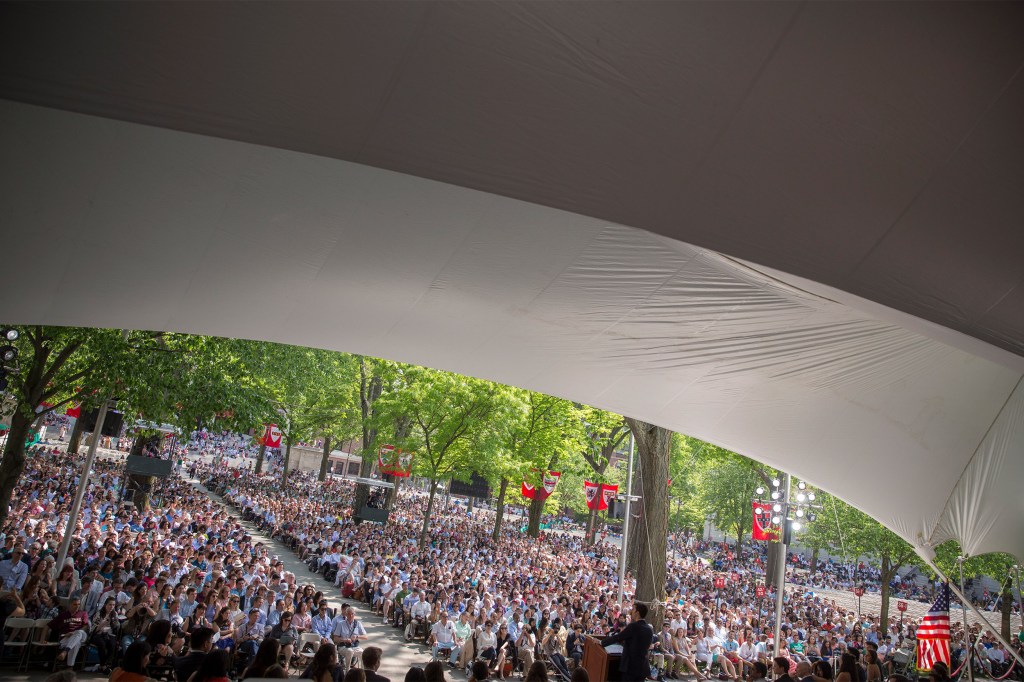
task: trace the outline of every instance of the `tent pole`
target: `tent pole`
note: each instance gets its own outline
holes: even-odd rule
[[[922,545],[915,547],[915,550],[922,559],[933,571],[937,575],[949,584],[950,588],[959,599],[973,611],[978,618],[984,622],[988,622],[980,611],[965,597],[963,593],[935,564],[933,560],[934,556],[934,552],[928,547]],[[1014,650],[1008,642],[1003,639],[997,627],[993,632],[993,634],[1011,656],[1022,666],[1024,666],[1024,658]]]
[[[973,682],[973,669],[972,660],[973,648],[969,634],[969,626],[967,618],[967,601],[961,595],[961,601],[963,609],[963,623],[964,633],[963,635],[967,660],[967,670],[969,682]],[[963,564],[966,559],[964,556],[957,556],[957,562],[959,569],[959,579],[960,593],[964,593]]]

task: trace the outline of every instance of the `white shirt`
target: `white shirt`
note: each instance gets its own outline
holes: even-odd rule
[[[451,620],[443,621],[438,621],[432,626],[431,631],[437,642],[446,644],[454,642],[454,625]]]

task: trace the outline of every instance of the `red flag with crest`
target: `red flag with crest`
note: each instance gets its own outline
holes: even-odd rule
[[[608,510],[611,500],[614,499],[618,492],[618,484],[603,484],[601,490],[601,503],[600,510]]]
[[[603,498],[600,493],[601,485],[585,480],[584,485],[587,507],[592,510],[597,510],[601,508]]]
[[[752,502],[753,519],[752,540],[760,540],[777,541],[779,538],[779,528],[771,523],[773,512],[771,503],[761,502],[755,502]]]

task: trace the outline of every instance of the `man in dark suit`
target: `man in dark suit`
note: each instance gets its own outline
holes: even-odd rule
[[[382,649],[371,646],[363,650],[361,654],[362,665],[364,672],[366,682],[390,682],[389,678],[383,677],[376,672],[380,664],[382,653]]]
[[[174,657],[173,665],[176,680],[187,680],[199,667],[208,653],[212,650],[214,630],[210,628],[201,627],[191,631],[189,653],[181,656]]]
[[[775,682],[794,682],[793,678],[789,675],[789,659],[785,657],[780,656],[773,659],[773,670]]]
[[[621,642],[623,649],[619,668],[623,680],[634,681],[646,680],[650,673],[650,666],[648,660],[648,652],[654,637],[653,628],[644,620],[648,611],[647,604],[636,602],[631,615],[631,622],[620,632],[604,638],[601,642],[602,647]]]

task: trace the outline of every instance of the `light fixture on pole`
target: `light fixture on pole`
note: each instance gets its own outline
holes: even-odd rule
[[[791,499],[791,478],[789,474],[784,474],[781,481],[778,477],[771,479],[772,490],[770,494],[772,515],[771,525],[778,527],[781,556],[777,563],[777,571],[773,579],[776,591],[774,634],[774,656],[780,656],[782,610],[785,585],[785,571],[787,550],[792,538],[792,533],[801,531],[807,523],[816,521],[814,510],[821,508],[813,503],[817,497],[809,490],[806,481],[798,481],[795,486],[799,492]],[[764,486],[758,486],[755,491],[759,498],[767,492]],[[759,499],[755,501],[765,504],[763,500]]]

